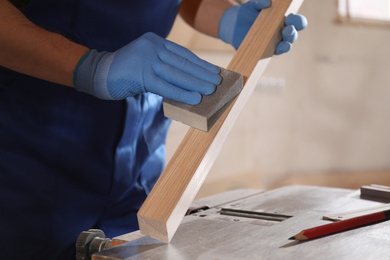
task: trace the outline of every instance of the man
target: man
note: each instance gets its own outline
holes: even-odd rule
[[[211,94],[220,82],[219,68],[200,59],[186,49],[164,39],[167,35],[179,10],[181,0],[116,0],[31,0],[22,13],[7,0],[0,0],[0,85],[0,195],[2,202],[0,217],[0,259],[74,259],[74,244],[80,232],[92,228],[100,228],[110,237],[137,230],[136,213],[162,171],[164,166],[165,139],[169,121],[162,115],[161,102],[164,97],[191,104],[199,103],[202,95]],[[238,48],[260,10],[269,6],[269,0],[255,1],[235,6],[227,0],[183,0],[179,12],[192,26],[214,37],[218,37]],[[278,46],[277,54],[288,51],[297,35],[295,28],[302,29],[307,25],[303,16],[288,16],[283,40]],[[215,15],[205,15],[204,10],[212,10]]]

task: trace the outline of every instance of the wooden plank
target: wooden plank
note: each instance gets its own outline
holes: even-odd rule
[[[295,0],[274,0],[271,7],[261,11],[260,14],[227,68],[240,73],[244,75],[244,88],[240,94],[232,103],[215,124],[213,128],[207,133],[193,128],[189,130],[151,192],[138,213],[138,221],[141,233],[162,241],[169,242],[172,238],[199,189],[216,158],[227,136],[239,114],[256,85],[258,79],[264,71],[275,50],[277,44],[281,38],[281,32],[284,22],[284,17],[287,12],[294,12],[298,10],[288,9],[292,2],[297,9],[299,5],[295,4]],[[297,0],[300,4],[303,0]]]

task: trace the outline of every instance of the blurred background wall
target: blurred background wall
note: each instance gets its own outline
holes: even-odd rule
[[[337,22],[337,0],[306,0],[300,9],[300,13],[306,16],[309,22],[308,28],[299,33],[299,38],[290,53],[274,57],[232,130],[217,160],[211,170],[200,192],[198,197],[218,193],[225,190],[244,187],[267,189],[290,184],[308,184],[352,188],[371,183],[390,185],[390,47],[390,26],[367,26]],[[203,58],[226,68],[234,53],[234,49],[218,40],[199,34],[178,18],[169,39],[187,47]],[[167,160],[170,159],[189,127],[174,121],[167,137]]]

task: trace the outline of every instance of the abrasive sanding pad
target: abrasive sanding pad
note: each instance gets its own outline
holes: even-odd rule
[[[222,68],[220,74],[222,78],[221,84],[216,87],[216,91],[212,94],[207,96],[202,96],[202,101],[196,105],[190,105],[183,103],[165,99],[163,103],[163,110],[165,116],[190,126],[208,132],[222,114],[231,102],[241,91],[243,87],[243,79],[242,75],[236,72]]]

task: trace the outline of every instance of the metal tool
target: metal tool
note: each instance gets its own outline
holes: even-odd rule
[[[364,197],[374,197],[386,200],[390,200],[390,187],[381,185],[372,184],[368,186],[362,186],[360,190],[361,190],[361,196]]]
[[[251,218],[274,221],[282,221],[292,217],[292,216],[285,215],[279,214],[262,212],[254,211],[243,210],[226,208],[222,208],[220,211],[220,214],[224,215],[241,217],[250,218]]]
[[[80,234],[76,242],[76,260],[90,260],[93,254],[111,248],[111,239],[105,237],[105,233],[101,230],[97,229],[90,229],[87,231],[85,231]]]
[[[314,240],[309,243],[301,244],[295,241],[291,242],[287,239],[303,227],[316,226],[324,222],[320,217],[329,212],[341,212],[347,208],[353,210],[383,205],[383,203],[363,199],[359,199],[359,191],[311,186],[290,186],[266,192],[251,190],[245,190],[233,191],[201,199],[193,203],[190,214],[185,217],[172,241],[168,244],[143,235],[138,231],[120,236],[112,239],[112,245],[122,244],[94,254],[92,260],[168,259],[172,260],[193,259],[287,259],[291,258],[328,260],[330,251],[333,258],[342,259],[382,259],[384,255],[389,255],[390,227],[386,223],[382,223],[357,230],[353,230],[320,240]],[[356,246],[357,242],[362,246]]]

